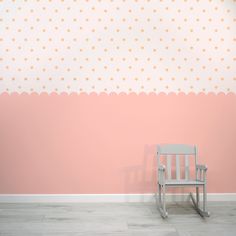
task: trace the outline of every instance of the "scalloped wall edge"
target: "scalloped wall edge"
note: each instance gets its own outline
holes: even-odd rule
[[[14,95],[51,95],[65,95],[69,96],[80,95],[84,95],[103,96],[105,95],[110,96],[122,96],[126,95],[147,96],[162,96],[167,95],[165,96],[171,95],[182,96],[187,95],[185,96],[193,95],[197,96],[202,95],[200,96],[206,95],[210,96],[209,95],[213,96],[213,95],[217,96],[221,95],[220,96],[224,95],[227,96],[231,96],[236,95],[236,93],[232,92],[226,92],[228,93],[222,92],[217,92],[219,93],[213,92],[198,92],[200,93],[192,92],[187,92],[189,93],[182,92],[174,93],[176,92],[171,92],[167,93],[163,92],[158,93],[152,92],[146,93],[148,92],[139,92],[141,93],[131,92],[128,93],[124,92],[119,92],[121,93],[113,92],[108,93],[106,92],[78,92],[80,93],[74,92],[49,92],[51,93],[45,92],[2,92],[4,93],[0,93],[0,96],[7,95],[11,96]]]

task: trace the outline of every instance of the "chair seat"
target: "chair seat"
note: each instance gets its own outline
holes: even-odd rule
[[[190,185],[194,186],[199,185],[204,185],[204,182],[203,181],[187,180],[166,180],[165,184],[169,186],[183,186]]]

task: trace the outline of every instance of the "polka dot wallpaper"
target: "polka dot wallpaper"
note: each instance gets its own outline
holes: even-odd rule
[[[136,92],[154,93],[205,92],[223,93],[236,92],[236,0],[230,0],[31,0],[0,0],[0,93],[7,92],[27,92],[68,93],[75,92],[118,93],[123,92],[127,93]]]

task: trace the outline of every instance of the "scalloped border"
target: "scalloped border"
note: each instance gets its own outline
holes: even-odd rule
[[[18,95],[16,96],[24,95],[22,96],[31,95],[39,95],[37,96],[45,95],[54,96],[52,95],[69,96],[77,96],[81,95],[94,96],[126,96],[130,95],[134,96],[166,96],[170,95],[181,96],[193,96],[193,95],[197,96],[201,95],[214,96],[231,96],[236,95],[236,93],[232,92],[225,93],[223,92],[217,92],[219,93],[211,92],[198,92],[200,93],[190,92],[189,93],[181,92],[178,93],[172,92],[167,93],[163,92],[158,93],[152,92],[147,93],[145,92],[139,92],[141,93],[131,92],[130,93],[122,92],[118,93],[114,92],[106,93],[108,92],[99,92],[101,93],[93,92],[79,92],[81,93],[73,92],[70,93],[66,92],[50,92],[52,93],[44,92],[4,92],[0,94],[2,96],[6,95],[11,96]]]

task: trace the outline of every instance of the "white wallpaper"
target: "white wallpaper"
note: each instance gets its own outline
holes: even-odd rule
[[[236,0],[105,0],[36,0],[32,1],[28,0],[0,0],[0,93],[7,92],[59,92],[88,92],[104,92],[129,93],[152,92],[156,93],[183,92],[187,93],[212,92],[236,92]]]

